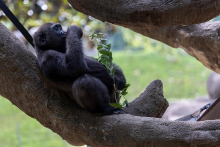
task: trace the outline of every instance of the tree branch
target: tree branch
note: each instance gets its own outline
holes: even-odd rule
[[[176,48],[178,47],[182,48],[189,54],[194,57],[210,69],[219,73],[220,73],[220,61],[219,57],[220,47],[219,49],[220,43],[220,24],[219,20],[214,22],[209,22],[187,26],[175,26],[159,28],[151,29],[130,28],[130,29],[143,35],[158,40],[171,46]]]
[[[111,23],[116,24],[127,27],[139,27],[143,28],[152,27],[160,27],[176,25],[188,25],[200,23],[205,22],[211,19],[220,14],[220,0],[199,0],[201,1],[193,0],[186,0],[182,1],[178,0],[110,0],[112,1],[106,0],[93,0],[92,2],[89,0],[68,0],[74,9],[88,15],[90,15],[104,22],[106,21]]]
[[[130,114],[132,115],[139,116],[152,117],[156,117],[161,118],[164,113],[169,105],[166,99],[164,98],[163,93],[163,85],[161,81],[160,80],[156,80],[152,82],[151,82],[146,89],[140,96],[130,103],[129,102],[129,107],[125,107],[124,110],[125,112]]]
[[[160,119],[144,117],[134,116],[127,114],[104,116],[96,116],[79,107],[76,103],[61,92],[56,89],[50,84],[44,78],[39,71],[36,61],[36,57],[26,50],[25,46],[5,27],[0,23],[0,82],[0,94],[10,100],[11,102],[28,115],[34,118],[42,124],[58,134],[70,143],[77,145],[87,144],[98,147],[109,146],[119,146],[123,147],[142,146],[164,146],[164,144],[171,146],[177,146],[181,147],[186,146],[206,145],[217,146],[220,142],[220,121],[190,122],[173,122]],[[151,88],[155,86],[149,86],[153,95],[153,90],[163,98],[161,91],[162,83],[158,80],[149,85],[153,85],[160,86],[157,88]],[[139,112],[146,109],[140,108]],[[145,106],[143,103],[140,107]],[[126,137],[126,141],[122,140]]]

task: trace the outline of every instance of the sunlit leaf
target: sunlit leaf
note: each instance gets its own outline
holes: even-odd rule
[[[110,106],[118,108],[125,108],[120,104],[114,103],[110,103]]]
[[[121,92],[122,95],[125,95],[129,92],[124,91]]]
[[[128,102],[129,101],[125,100],[122,105],[128,107]]]
[[[99,53],[106,55],[109,55],[109,50],[105,49],[101,48],[103,49],[99,49]]]
[[[132,84],[127,83],[125,87],[126,89]]]

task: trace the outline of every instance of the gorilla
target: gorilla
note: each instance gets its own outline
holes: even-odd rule
[[[126,84],[126,80],[122,71],[119,67],[114,64],[115,70],[115,74],[114,79],[109,74],[106,69],[101,63],[90,57],[84,56],[81,40],[83,33],[81,28],[75,25],[71,26],[65,31],[63,30],[61,25],[56,23],[46,23],[39,27],[33,36],[35,48],[36,49],[38,64],[43,75],[56,87],[65,93],[75,101],[79,105],[84,108],[93,113],[108,114],[120,114],[125,112],[118,108],[113,107],[108,103],[115,103],[114,90],[114,82],[115,80],[115,87],[119,90],[123,90]],[[118,92],[116,98],[118,99]]]

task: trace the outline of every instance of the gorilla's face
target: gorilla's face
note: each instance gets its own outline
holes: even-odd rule
[[[61,25],[56,23],[47,23],[39,27],[39,29],[35,33],[33,37],[34,39],[34,43],[37,49],[44,50],[50,49],[55,50],[61,52],[65,52],[66,49],[65,48],[66,31],[63,30]]]

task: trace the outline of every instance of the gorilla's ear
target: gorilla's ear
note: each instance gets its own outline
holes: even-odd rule
[[[42,45],[46,43],[46,34],[45,33],[41,33],[40,36],[40,44]]]

